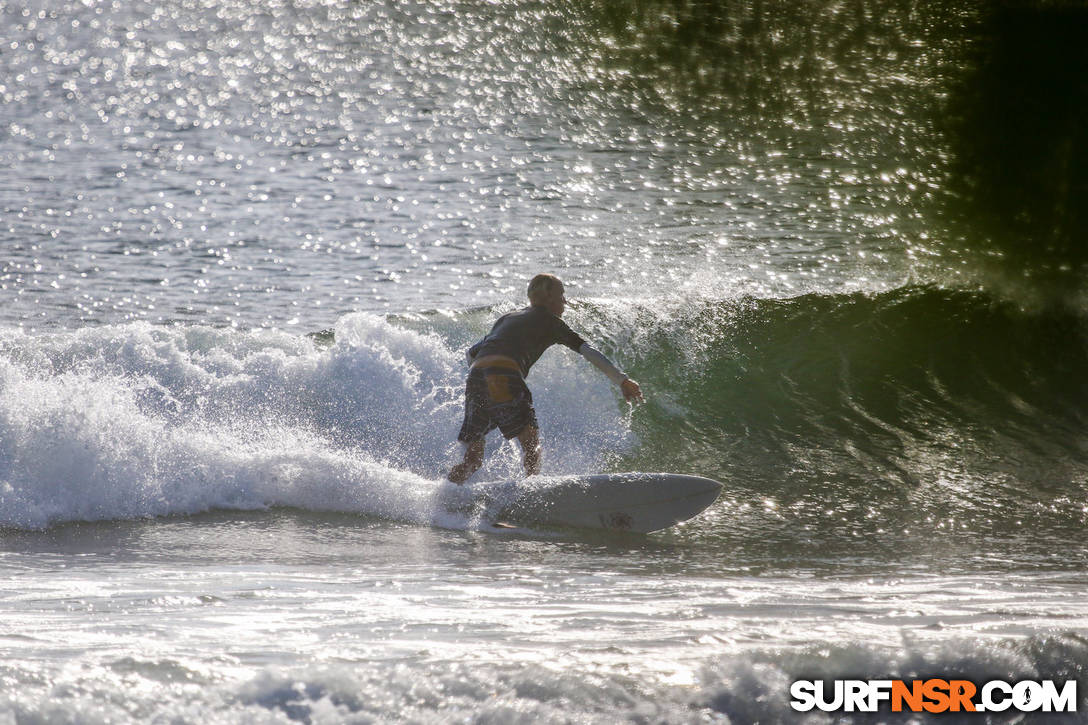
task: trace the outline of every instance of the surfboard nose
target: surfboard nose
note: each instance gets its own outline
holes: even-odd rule
[[[716,496],[723,489],[723,484],[715,480],[700,476],[692,475],[674,475],[672,477],[676,485],[682,486],[688,491],[690,495],[710,494],[712,493]]]

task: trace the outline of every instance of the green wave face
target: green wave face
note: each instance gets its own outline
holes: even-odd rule
[[[806,295],[788,299],[681,300],[654,302],[580,302],[571,313],[572,323],[613,356],[644,387],[648,401],[629,418],[639,445],[610,464],[614,470],[656,470],[692,473],[721,480],[740,497],[768,497],[804,517],[832,509],[873,507],[873,516],[851,516],[851,527],[877,522],[987,516],[992,524],[1029,517],[1040,525],[1081,524],[1084,514],[1077,502],[1085,489],[1088,455],[1082,434],[1088,419],[1088,352],[1085,316],[1070,307],[1029,308],[982,293],[915,286],[878,294]],[[416,321],[450,339],[453,347],[468,344],[490,318],[486,309]],[[556,373],[534,373],[533,385],[546,397]]]
[[[890,479],[908,485],[923,472],[908,459],[917,448],[948,452],[965,446],[1000,450],[1012,439],[1034,448],[1049,440],[1073,455],[1087,390],[1079,384],[1088,368],[1084,344],[1084,319],[1069,311],[1032,312],[975,293],[908,288],[878,295],[805,296],[789,300],[749,300],[727,303],[706,303],[692,322],[663,332],[655,345],[641,349],[637,369],[652,389],[664,391],[678,406],[671,412],[663,406],[640,433],[645,437],[644,456],[700,455],[713,474],[729,475],[737,465],[772,471],[761,478],[775,480],[786,469],[823,458],[828,462],[805,473],[802,478],[845,472],[853,477]],[[682,434],[657,434],[655,430],[679,430],[665,423],[682,411]]]
[[[611,463],[614,470],[665,470],[698,474],[724,481],[738,503],[767,500],[777,512],[787,509],[791,541],[805,521],[823,537],[852,536],[956,520],[974,532],[1083,526],[1088,453],[1083,437],[1088,407],[1088,353],[1085,316],[1067,307],[1031,309],[978,292],[907,287],[881,294],[807,295],[790,299],[685,300],[656,303],[580,303],[573,312],[573,323],[608,350],[647,392],[648,403],[631,414],[631,425],[640,445]],[[433,322],[453,339],[468,341],[488,314],[480,310]],[[547,396],[548,377],[535,382]]]

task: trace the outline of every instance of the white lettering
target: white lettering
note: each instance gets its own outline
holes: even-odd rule
[[[988,682],[984,685],[981,691],[982,707],[976,708],[985,711],[1002,712],[1008,709],[1012,706],[1012,701],[1011,696],[1013,689],[1008,683],[998,680]],[[1001,693],[1006,696],[996,700],[994,696],[995,691]]]
[[[976,712],[1003,712],[1013,708],[1020,712],[1077,712],[1078,703],[1078,682],[1074,680],[1057,683],[1052,680],[1035,681],[1025,680],[1013,684],[999,680],[986,681],[971,701],[958,699],[974,689],[973,683],[952,680],[950,705],[956,710],[973,706]],[[816,708],[825,712],[837,711],[874,713],[879,711],[882,704],[893,700],[893,691],[903,681],[883,680],[818,680],[797,680],[790,685],[791,709],[800,712],[808,712]],[[944,680],[927,680],[925,687],[948,687]],[[901,695],[894,700],[903,703]]]
[[[1039,709],[1042,704],[1042,688],[1037,682],[1031,681],[1021,681],[1013,687],[1012,697],[1015,708],[1022,712],[1032,712]]]
[[[1060,694],[1054,682],[1048,679],[1042,683],[1044,698],[1043,710],[1047,712],[1076,712],[1077,688],[1077,680],[1066,681]]]
[[[790,693],[793,698],[790,703],[793,710],[803,712],[809,712],[816,704],[816,686],[812,681],[798,680],[791,684]]]
[[[853,712],[857,711],[864,712],[868,711],[866,707],[867,699],[867,682],[860,680],[847,680],[844,684],[844,708],[846,712]]]
[[[833,712],[838,710],[843,707],[844,699],[844,682],[840,680],[835,680],[832,690],[834,697],[830,700],[826,699],[826,681],[817,681],[817,706],[821,710],[827,712]]]
[[[873,680],[869,682],[870,686],[868,701],[868,712],[878,712],[881,701],[887,701],[891,700],[892,680]]]

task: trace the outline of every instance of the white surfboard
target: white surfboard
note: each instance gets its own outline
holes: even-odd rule
[[[518,524],[600,529],[646,533],[660,530],[691,518],[709,507],[716,499],[722,487],[719,482],[698,476],[663,473],[620,473],[581,476],[533,477],[518,481],[484,482],[466,485],[461,492],[459,510],[474,509],[487,521],[502,524]]]

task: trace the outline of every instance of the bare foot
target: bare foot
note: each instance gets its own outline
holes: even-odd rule
[[[450,471],[448,475],[448,480],[459,485],[463,484],[472,471],[467,465],[462,463],[454,466]]]

